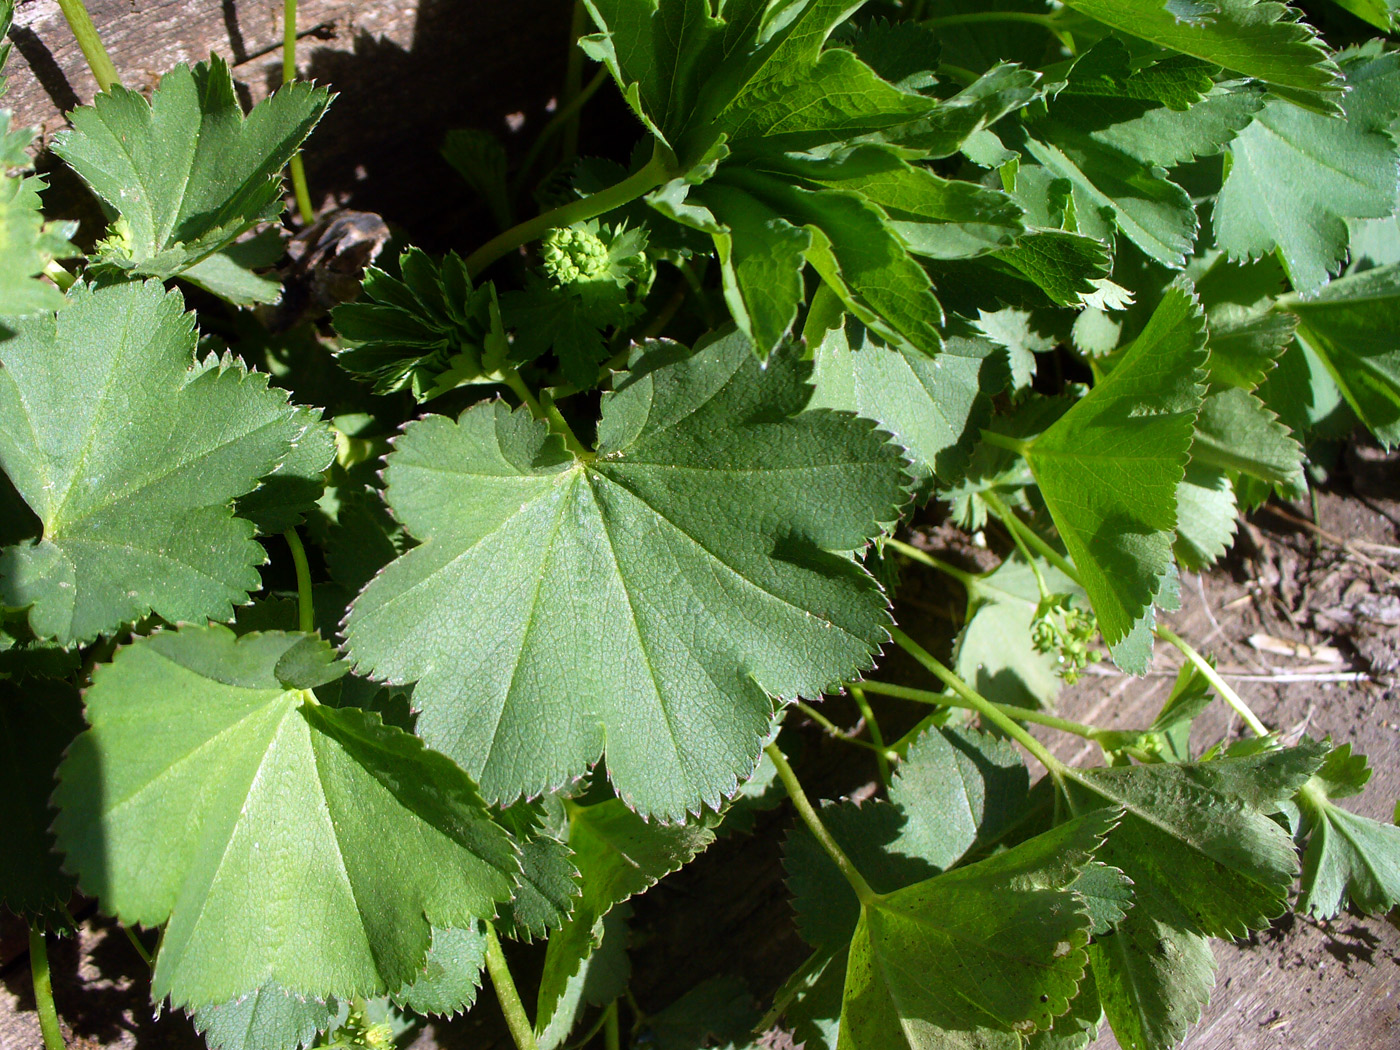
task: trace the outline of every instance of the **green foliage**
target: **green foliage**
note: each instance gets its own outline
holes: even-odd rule
[[[456,385],[455,376],[467,381],[491,381],[497,368],[504,364],[508,352],[494,286],[474,287],[461,258],[450,252],[438,264],[418,248],[407,248],[399,258],[400,279],[372,266],[365,275],[363,290],[370,301],[345,304],[333,310],[334,325],[347,344],[336,359],[345,370],[372,383],[375,393],[386,394],[405,389],[424,401]]]
[[[195,331],[180,296],[154,282],[75,287],[61,312],[10,321],[16,334],[0,346],[0,464],[42,525],[43,535],[0,550],[0,601],[9,608],[29,608],[28,623],[37,636],[69,644],[89,640],[153,611],[168,621],[231,618],[231,608],[260,587],[257,566],[265,559],[248,523],[235,519],[227,506],[285,460],[308,424],[284,396],[231,358],[194,361]]]
[[[1330,17],[1327,40],[1277,0],[991,0],[584,0],[575,31],[606,73],[566,91],[534,144],[458,129],[442,149],[462,178],[433,214],[488,217],[502,232],[478,247],[444,219],[431,256],[396,229],[396,259],[323,242],[283,263],[281,171],[330,102],[326,89],[293,83],[244,114],[222,60],[166,72],[149,99],[117,86],[78,111],[54,145],[113,220],[92,247],[30,171],[33,133],[0,123],[0,761],[0,904],[32,924],[64,929],[74,887],[128,926],[158,927],[152,999],[187,1010],[212,1050],[385,1050],[422,1017],[473,1010],[488,967],[517,1044],[555,1050],[594,1039],[662,1050],[755,1049],[757,1004],[735,974],[709,974],[663,1009],[629,988],[632,900],[709,848],[720,866],[742,855],[737,836],[773,834],[788,796],[803,820],[783,852],[797,929],[814,949],[772,1004],[809,1049],[1085,1050],[1105,1016],[1124,1050],[1173,1050],[1200,1016],[1214,980],[1210,938],[1241,938],[1281,913],[1301,870],[1297,907],[1321,917],[1400,903],[1400,831],[1342,807],[1369,775],[1348,747],[1189,740],[1213,692],[1194,655],[1151,725],[1110,730],[1068,721],[1048,709],[1105,646],[1127,671],[1148,669],[1158,609],[1176,606],[1180,568],[1203,570],[1230,549],[1239,514],[1275,493],[1296,499],[1358,422],[1387,447],[1400,442],[1399,52]],[[807,802],[799,710],[861,766],[828,770],[831,784],[875,783],[873,798]],[[501,939],[544,942],[539,977],[516,1012]],[[871,680],[891,641],[910,651],[947,693]],[[1107,766],[1067,769],[1019,724],[1097,744]],[[616,84],[639,125],[578,119]],[[1340,0],[1358,18],[1393,28],[1390,0]],[[930,566],[967,590],[965,615],[922,579]],[[900,737],[886,714],[913,699],[926,716]],[[637,904],[638,933],[668,929],[656,898]],[[277,300],[284,277],[294,301],[277,313],[227,308]],[[928,557],[889,539],[914,523]],[[910,640],[953,651],[950,672]],[[1034,787],[1019,744],[1050,772]]]
[[[1319,770],[1301,789],[1296,800],[1313,829],[1304,858],[1299,907],[1325,920],[1338,914],[1345,898],[1359,911],[1366,914],[1386,912],[1400,902],[1400,828],[1349,812],[1332,800],[1359,794],[1371,774],[1364,755],[1353,755],[1349,743],[1332,750]]]
[[[1183,286],[1170,286],[1142,334],[1122,354],[1107,378],[1030,444],[1025,457],[1078,571],[1106,641],[1112,646],[1126,639],[1136,623],[1148,616],[1163,575],[1172,570],[1171,543],[1176,524],[1176,490],[1183,477],[1191,440],[1191,426],[1204,394],[1201,369],[1205,362],[1205,320],[1192,292]]]
[[[278,218],[282,210],[280,171],[329,106],[330,96],[325,89],[302,83],[289,84],[243,116],[226,62],[216,56],[192,69],[181,64],[164,76],[150,100],[121,86],[98,95],[92,106],[78,108],[69,116],[74,130],[57,135],[52,148],[116,214],[116,220],[99,249],[96,262],[136,276],[168,277],[182,274],[225,249],[256,224]],[[203,282],[218,295],[226,291],[223,282]],[[234,294],[231,301],[247,302],[249,298]]]
[[[311,690],[345,673],[329,647],[308,635],[272,633],[236,637],[224,627],[158,633],[122,651],[97,677],[85,700],[90,729],[71,745],[60,771],[58,837],[82,889],[127,924],[167,925],[153,977],[153,997],[196,1008],[227,1002],[273,981],[293,996],[350,998],[396,990],[422,971],[433,935],[429,924],[469,927],[510,897],[521,862],[508,833],[492,823],[471,782],[447,760],[365,712],[319,706]],[[409,864],[395,840],[414,844]],[[290,941],[280,932],[294,927],[303,933]],[[301,921],[309,913],[320,917],[313,928]],[[217,739],[217,762],[204,758]]]
[[[496,402],[470,408],[456,421],[434,416],[408,427],[386,467],[389,505],[411,533],[426,541],[382,572],[356,602],[345,627],[350,655],[363,671],[390,682],[416,681],[417,732],[478,778],[488,798],[507,800],[557,786],[600,757],[606,737],[608,774],[620,796],[646,813],[672,820],[718,802],[754,769],[772,710],[771,697],[811,696],[869,665],[887,622],[884,595],[860,566],[838,553],[858,550],[899,512],[906,481],[899,453],[866,422],[821,409],[798,415],[808,398],[807,367],[786,354],[760,369],[746,340],[729,335],[692,355],[671,344],[642,354],[604,402],[597,453],[573,454],[543,425]],[[630,730],[641,709],[657,719],[644,733]],[[446,615],[456,620],[450,636],[431,627]]]

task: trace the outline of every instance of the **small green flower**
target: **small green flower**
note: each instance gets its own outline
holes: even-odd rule
[[[1070,684],[1076,682],[1083,668],[1099,659],[1099,654],[1088,647],[1097,631],[1097,623],[1093,613],[1073,606],[1073,596],[1066,594],[1048,595],[1038,604],[1031,627],[1033,645],[1037,652],[1056,655],[1059,676]]]
[[[541,250],[545,272],[559,284],[570,284],[599,278],[607,272],[609,265],[609,250],[607,244],[596,233],[580,226],[552,230],[544,239]]]

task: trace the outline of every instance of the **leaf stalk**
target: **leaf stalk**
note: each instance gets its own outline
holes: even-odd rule
[[[674,176],[671,163],[658,143],[651,160],[636,172],[617,183],[588,196],[552,209],[499,234],[468,256],[464,265],[473,279],[490,265],[510,252],[556,228],[567,227],[602,215],[626,204],[660,186]]]
[[[94,76],[101,92],[109,92],[113,86],[121,86],[120,77],[90,17],[82,0],[58,0],[60,9]]]
[[[537,1041],[493,926],[486,922],[485,927],[487,947],[486,954],[487,969],[517,1050],[538,1050]]]
[[[283,85],[292,84],[297,78],[296,58],[297,22],[297,0],[284,0],[283,75]],[[304,225],[309,226],[315,221],[315,212],[311,202],[301,153],[299,149],[291,157],[289,165],[298,212]]]
[[[1233,688],[1229,686],[1210,663],[1193,647],[1168,627],[1159,625],[1155,629],[1156,636],[1177,648],[1197,669],[1220,695],[1241,717],[1257,737],[1269,737],[1271,732]]]
[[[45,1050],[67,1050],[60,1026],[53,996],[50,966],[47,952],[46,935],[43,929],[32,926],[29,930],[29,952],[35,1001]]]
[[[303,545],[294,527],[283,533],[292,555],[297,581],[297,587],[299,630],[304,633],[315,633],[313,594],[308,559]]]
[[[911,656],[967,703],[968,707],[980,714],[1021,744],[1057,778],[1067,767],[1056,758],[1031,734],[996,704],[988,700],[965,683],[962,679],[896,627],[890,627],[891,638]]]
[[[765,747],[765,752],[773,763],[800,817],[810,832],[827,853],[845,878],[863,905],[873,905],[880,897],[870,886],[831,834],[808,799],[790,764],[775,742]]]
[[[1004,715],[1018,721],[1041,725],[1059,730],[1085,739],[1096,740],[1103,731],[1097,727],[1072,721],[1050,713],[987,701]],[[860,687],[868,692],[931,705],[973,710],[981,710],[960,697],[888,683],[863,681]]]

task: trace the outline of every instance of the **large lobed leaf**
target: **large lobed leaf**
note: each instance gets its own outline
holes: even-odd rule
[[[672,344],[654,344],[604,400],[597,453],[576,457],[541,423],[498,402],[478,404],[453,421],[435,416],[409,426],[386,465],[389,505],[422,544],[387,567],[358,598],[345,625],[349,653],[363,671],[393,682],[416,681],[417,732],[477,777],[487,797],[499,800],[533,794],[579,775],[606,750],[608,772],[620,797],[646,814],[673,820],[718,802],[754,769],[775,698],[811,696],[866,667],[885,636],[886,598],[851,556],[898,514],[908,484],[899,452],[870,423],[828,409],[804,412],[810,366],[786,352],[761,368],[746,340],[730,334],[692,353]]]
[[[43,525],[43,535],[0,550],[0,604],[28,610],[33,633],[66,644],[85,641],[153,611],[168,621],[225,620],[260,584],[257,567],[266,558],[248,523],[234,519],[228,503],[252,489],[287,457],[310,422],[259,374],[249,374],[233,359],[194,361],[196,333],[179,295],[154,281],[102,287],[75,286],[61,312],[12,322],[17,334],[0,346],[0,465]]]
[[[473,784],[454,764],[365,711],[320,707],[310,690],[344,673],[328,646],[312,636],[276,632],[236,638],[227,628],[212,626],[160,633],[138,641],[98,670],[86,698],[90,729],[74,742],[60,771],[55,830],[82,889],[127,924],[166,925],[151,984],[154,998],[194,1008],[223,1004],[270,983],[295,996],[351,998],[397,991],[422,973],[435,926],[470,928],[511,896],[521,862],[510,836],[492,821]]]

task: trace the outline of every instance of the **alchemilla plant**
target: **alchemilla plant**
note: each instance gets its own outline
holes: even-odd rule
[[[169,70],[148,98],[125,88],[76,0],[64,8],[103,89],[51,146],[108,211],[103,232],[46,216],[25,130],[7,131],[0,157],[0,715],[4,728],[0,902],[29,922],[39,1012],[49,1050],[63,1043],[47,981],[46,932],[66,932],[75,890],[124,927],[150,963],[153,1003],[188,1012],[213,1050],[391,1046],[412,1019],[470,1009],[486,970],[519,1050],[604,1042],[696,1048],[707,1030],[736,1048],[757,1043],[749,1031],[662,1024],[627,1005],[627,901],[785,792],[799,818],[785,850],[797,927],[813,950],[764,1019],[825,1050],[1072,1050],[1108,1026],[1125,1049],[1168,1050],[1186,1039],[1214,983],[1210,939],[1243,937],[1285,912],[1385,911],[1400,901],[1400,832],[1343,807],[1368,778],[1365,758],[1325,741],[1284,742],[1156,612],[1176,607],[1179,570],[1207,568],[1230,548],[1240,511],[1307,488],[1308,447],[1360,424],[1388,447],[1400,441],[1400,62],[1388,5],[1350,0],[1320,10],[1337,39],[1273,0],[996,0],[581,0],[579,51],[557,116],[514,170],[490,134],[454,133],[446,151],[503,232],[443,257],[395,244],[327,315],[318,299],[295,326],[269,308],[283,296],[283,171],[290,163],[302,224],[315,221],[297,152],[333,99],[296,78],[245,114],[223,60]],[[787,758],[784,716],[844,690],[865,715],[851,754],[880,775],[876,800],[812,805]],[[1153,725],[1111,732],[1054,715],[1057,691],[1097,659],[1142,674],[1159,644],[1179,649],[1186,669]],[[995,520],[1015,544],[995,572],[976,576],[899,540],[902,527],[936,500],[971,532]],[[946,664],[901,630],[900,575],[944,573],[967,590],[969,611]],[[580,109],[611,82],[636,120],[631,162],[574,155]],[[1191,720],[1212,702],[1234,705],[1252,735],[1192,748]],[[501,940],[545,941],[543,974],[527,1009]],[[1026,725],[1097,741],[1103,765],[1069,768]],[[880,731],[881,705],[915,701],[928,715],[898,740]],[[878,680],[892,647],[927,670],[925,687]],[[1048,772],[1032,787],[1026,754]]]

